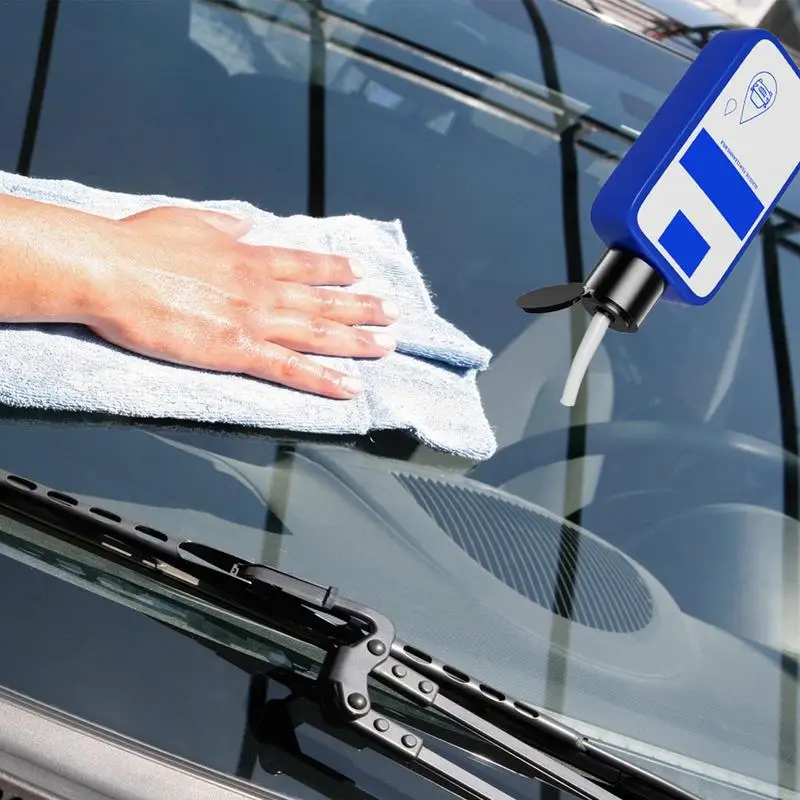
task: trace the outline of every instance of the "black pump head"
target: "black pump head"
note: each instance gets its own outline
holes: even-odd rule
[[[626,251],[610,249],[599,262],[584,283],[573,283],[545,287],[526,293],[518,298],[517,305],[527,313],[543,314],[568,308],[580,302],[591,316],[600,311],[610,319],[610,329],[622,332],[635,332],[666,289],[666,280],[642,259]]]

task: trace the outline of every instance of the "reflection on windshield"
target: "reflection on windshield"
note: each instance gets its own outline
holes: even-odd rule
[[[762,259],[772,342],[775,361],[781,424],[781,444],[786,452],[797,458],[799,452],[797,411],[787,330],[782,301],[780,265],[780,238],[772,222],[767,222],[762,231]],[[800,631],[800,595],[798,591],[797,567],[800,563],[800,549],[796,530],[789,520],[800,520],[800,492],[797,472],[788,459],[784,459],[783,490],[783,510],[786,517],[782,538],[782,573],[780,577],[782,604],[780,614],[786,634],[785,641],[796,643],[796,634],[789,631]],[[797,651],[784,650],[781,654],[782,677],[780,687],[780,739],[789,752],[797,753],[798,747],[797,717],[794,711],[798,706],[798,662]],[[786,764],[779,779],[780,784],[796,788],[795,761],[792,765]]]
[[[502,448],[503,479],[413,444],[380,435],[350,451],[205,431],[85,425],[75,420],[10,418],[0,434],[14,469],[84,496],[109,498],[130,516],[183,533],[219,539],[248,557],[331,582],[393,615],[410,639],[437,642],[434,651],[541,705],[641,744],[696,757],[698,762],[796,789],[798,489],[795,377],[798,373],[792,279],[784,265],[797,256],[798,208],[781,209],[708,311],[659,307],[642,336],[609,342],[573,411],[558,408],[557,393],[586,321],[580,313],[534,324],[514,311],[513,298],[536,285],[582,279],[603,250],[587,221],[593,195],[686,67],[675,56],[557,4],[541,0],[410,3],[388,0],[115,3],[87,14],[88,3],[31,3],[30,30],[39,31],[23,111],[10,123],[21,144],[0,166],[26,174],[66,176],[107,188],[202,197],[240,197],[281,214],[348,214],[401,219],[443,314],[498,354],[480,389]]]

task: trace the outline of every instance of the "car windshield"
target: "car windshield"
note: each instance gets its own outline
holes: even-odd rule
[[[531,318],[515,308],[516,297],[539,286],[583,279],[605,250],[588,221],[595,193],[689,65],[684,56],[556,0],[61,0],[0,0],[0,169],[38,177],[68,178],[105,189],[199,199],[242,199],[280,215],[357,215],[400,221],[442,316],[493,352],[492,366],[477,381],[499,448],[491,460],[478,464],[431,450],[397,431],[345,439],[1,407],[0,465],[137,520],[327,584],[390,615],[401,637],[555,715],[705,796],[729,796],[734,788],[773,797],[798,785],[799,509],[795,382],[800,354],[800,238],[800,189],[796,183],[714,301],[700,310],[661,302],[638,335],[608,334],[573,410],[558,403],[572,354],[588,322],[582,310]],[[125,672],[126,632],[80,623],[90,611],[27,579],[7,553],[0,557],[0,598],[15,614],[0,614],[0,641],[15,645],[0,661],[0,683],[168,748],[167,727],[132,724],[142,710],[97,678],[101,661],[129,687],[145,673]],[[230,770],[236,741],[213,764]],[[186,749],[201,734],[183,731]]]

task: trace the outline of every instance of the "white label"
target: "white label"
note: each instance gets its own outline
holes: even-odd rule
[[[754,228],[764,219],[766,212],[800,162],[800,79],[792,66],[770,40],[760,40],[751,50],[671,163],[665,169],[640,206],[636,219],[642,232],[670,264],[692,293],[701,298],[709,295],[719,283]]]

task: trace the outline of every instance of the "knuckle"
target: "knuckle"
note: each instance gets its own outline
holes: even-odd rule
[[[343,376],[339,373],[326,369],[322,369],[318,377],[319,384],[329,390],[333,390],[337,392],[341,390],[343,386]]]
[[[297,298],[295,293],[292,287],[279,281],[274,281],[265,293],[263,299],[267,304],[267,306],[276,309],[290,309],[298,305]]]
[[[226,349],[238,349],[244,342],[245,338],[243,330],[241,325],[233,321],[227,321],[220,324],[217,329],[215,338],[217,343]]]
[[[294,383],[308,372],[305,368],[306,360],[298,354],[287,354],[286,356],[279,358],[275,366],[278,377],[285,381]]]
[[[332,337],[335,331],[328,321],[322,318],[315,317],[310,320],[307,330],[310,336],[314,341],[326,340]]]
[[[318,309],[321,314],[328,314],[336,310],[339,304],[339,301],[335,294],[325,290],[317,289],[314,293],[315,298]]]
[[[382,316],[383,312],[382,302],[380,299],[373,296],[365,295],[360,295],[358,298],[358,305],[362,312],[367,314],[371,317]]]
[[[171,205],[153,207],[148,213],[155,219],[166,224],[174,224],[189,228],[196,222],[196,217],[189,208]]]
[[[156,206],[158,207],[149,208],[139,211],[124,217],[121,221],[129,225],[168,222],[172,216],[173,209],[168,206]]]
[[[349,274],[349,262],[347,258],[315,252],[297,252],[297,265],[304,275],[310,279],[317,279],[334,278],[342,275]]]
[[[293,273],[299,278],[304,279],[309,279],[314,277],[320,272],[317,261],[309,254],[294,252],[291,260]]]
[[[235,323],[239,327],[246,325],[253,316],[254,308],[251,298],[240,295],[230,295],[226,300],[226,315],[231,323]]]
[[[310,274],[311,270],[302,252],[281,247],[262,246],[254,248],[255,258],[261,266],[261,271],[279,280],[293,279],[301,281]]]
[[[181,215],[182,209],[179,207],[167,205],[159,205],[141,211],[134,215],[135,217],[142,218],[146,217],[153,218],[158,218],[171,219]]]
[[[257,272],[254,268],[252,262],[243,256],[238,247],[234,247],[234,250],[228,264],[227,269],[230,276],[236,285],[250,289],[256,284]]]

